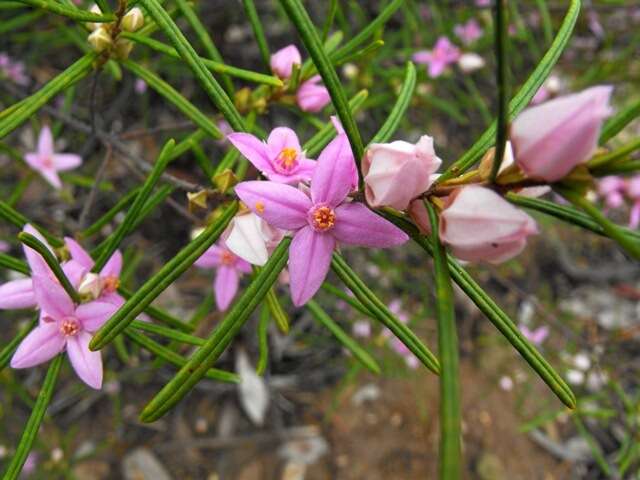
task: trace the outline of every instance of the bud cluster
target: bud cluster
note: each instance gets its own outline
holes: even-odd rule
[[[113,52],[116,57],[120,59],[127,59],[133,47],[133,43],[129,40],[118,38],[119,31],[134,32],[140,29],[144,23],[144,16],[140,8],[134,7],[125,14],[119,21],[108,23],[88,23],[87,26],[92,31],[89,35],[87,40],[95,51],[100,53],[105,52]],[[90,9],[91,13],[101,14],[100,8],[95,4]]]

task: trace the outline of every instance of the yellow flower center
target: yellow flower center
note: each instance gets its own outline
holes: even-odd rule
[[[60,332],[65,336],[74,336],[80,331],[80,327],[76,319],[72,318],[68,318],[63,320],[60,326]]]
[[[108,276],[103,279],[103,290],[109,293],[111,293],[115,291],[119,288],[120,284],[120,281],[118,277],[114,276]]]
[[[311,216],[311,222],[313,227],[318,231],[324,232],[330,229],[335,225],[336,217],[334,210],[327,206],[320,206],[312,211]]]
[[[298,164],[298,153],[296,149],[291,147],[287,147],[282,149],[280,153],[276,158],[276,165],[286,173],[290,171],[295,168]]]

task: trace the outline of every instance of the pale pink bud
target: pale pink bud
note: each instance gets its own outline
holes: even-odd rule
[[[144,16],[142,11],[139,7],[134,7],[126,13],[122,19],[121,24],[122,30],[129,32],[134,32],[140,29],[144,24]]]
[[[435,154],[432,137],[424,135],[415,145],[404,141],[396,141],[386,144],[372,144],[365,153],[362,164],[362,169],[364,177],[366,198],[371,207],[390,206],[398,210],[405,210],[409,205],[410,201],[426,191],[432,183],[431,175],[438,170],[442,162]]]
[[[322,85],[320,76],[317,75],[301,84],[298,90],[296,97],[298,106],[305,112],[317,112],[323,109],[331,100],[328,90]]]
[[[596,86],[577,94],[564,96],[525,110],[515,120],[511,129],[511,140],[514,146],[516,162],[529,177],[541,179],[552,182],[562,179],[575,167],[589,159],[596,148],[603,119],[612,112],[608,102],[613,88],[609,86]]]
[[[99,28],[94,31],[88,36],[88,41],[96,52],[102,52],[106,50],[111,47],[112,43],[112,38],[110,34],[103,28]]]
[[[292,73],[293,65],[301,65],[301,56],[299,51],[295,45],[288,45],[273,54],[270,59],[270,67],[274,74],[281,78],[285,79],[290,77]]]
[[[443,242],[449,245],[454,256],[464,261],[483,261],[491,263],[499,263],[514,257],[525,248],[527,236],[538,233],[536,223],[530,216],[513,206],[492,190],[474,185],[469,185],[458,190],[450,196],[449,205],[441,212],[440,225],[440,237]]]

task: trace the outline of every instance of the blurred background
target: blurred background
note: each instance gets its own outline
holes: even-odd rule
[[[22,476],[33,479],[220,479],[397,479],[436,478],[438,439],[438,382],[388,332],[336,297],[321,291],[316,301],[380,362],[383,372],[378,377],[364,370],[308,311],[291,307],[286,284],[277,288],[292,325],[286,335],[270,324],[268,370],[254,389],[204,380],[177,407],[156,423],[142,424],[138,413],[176,371],[130,342],[105,350],[105,387],[93,392],[80,383],[66,362],[51,406]],[[580,402],[576,411],[569,413],[461,291],[456,291],[463,417],[463,445],[466,478],[493,480],[640,478],[640,390],[639,386],[640,272],[610,241],[536,214],[542,232],[518,258],[498,267],[469,266],[472,276],[490,293],[575,390]],[[184,139],[195,126],[132,73],[105,68],[72,87],[0,143],[0,198],[55,234],[72,234],[88,227],[140,181],[135,172],[156,157],[166,138]],[[426,65],[417,64],[418,82],[407,114],[394,138],[413,142],[425,133],[435,138],[436,152],[447,165],[459,157],[491,123],[495,110],[492,16],[483,1],[405,1],[381,30],[337,70],[349,95],[368,92],[355,117],[366,142],[384,122],[402,84],[405,62],[445,37],[462,53],[439,76],[430,75]],[[534,102],[599,84],[614,84],[613,104],[617,111],[640,98],[640,5],[634,1],[586,1],[569,45]],[[33,8],[0,8],[0,106],[6,108],[37,89],[77,59],[88,46],[71,22]],[[211,213],[188,202],[184,185],[207,184],[198,162],[218,162],[231,147],[225,142],[206,139],[171,164],[167,172],[176,179],[165,199],[124,242],[125,259],[124,284],[133,290],[171,258]],[[381,299],[435,351],[436,345],[431,260],[414,245],[387,251],[344,250],[347,260]],[[513,91],[523,83],[549,46],[566,12],[568,2],[511,0],[509,4],[509,64]],[[268,74],[240,1],[207,0],[192,4],[226,63]],[[4,469],[23,428],[46,369],[42,368],[0,371],[0,469]],[[213,272],[191,268],[155,302],[178,318],[197,323],[196,335],[207,336],[223,315],[215,309],[211,289]],[[242,112],[257,111],[256,124],[266,132],[276,126],[291,126],[305,142],[330,118],[331,106],[316,114],[304,114],[284,100],[262,105],[255,96],[257,86],[234,79],[235,101]],[[51,124],[59,150],[81,154],[83,167],[62,175],[64,189],[56,192],[24,164],[23,154],[33,149],[40,127]],[[129,57],[155,72],[225,128],[224,122],[183,64],[137,44]],[[328,36],[340,32],[347,41],[369,24],[388,2],[340,0]],[[289,20],[276,1],[255,2],[271,52],[294,42],[307,57]],[[235,370],[256,364],[258,310],[220,362],[221,368]],[[30,312],[2,311],[0,338],[3,347],[30,318]],[[312,20],[323,29],[333,1],[306,1]],[[2,249],[22,258],[14,227],[0,223]],[[611,142],[619,146],[640,135],[640,122],[634,121]],[[627,224],[632,199],[606,213],[618,223]],[[123,219],[120,213],[84,244],[94,246]],[[177,14],[177,22],[203,56],[205,51],[186,19]],[[0,279],[16,278],[10,271],[0,271]]]

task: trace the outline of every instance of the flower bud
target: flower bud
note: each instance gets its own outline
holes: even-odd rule
[[[299,88],[296,97],[298,106],[305,112],[317,112],[323,109],[331,100],[328,90],[320,83],[321,79],[319,75],[317,75],[303,83]]]
[[[486,63],[483,58],[479,55],[474,53],[466,53],[462,54],[458,60],[458,65],[462,72],[467,73],[471,73],[484,67]]]
[[[118,39],[115,44],[115,54],[117,58],[122,59],[127,59],[133,47],[133,43],[131,41],[124,39]]]
[[[529,177],[554,182],[563,178],[575,167],[589,159],[596,149],[603,119],[612,112],[608,102],[613,88],[609,86],[596,86],[577,94],[564,96],[525,110],[515,120],[511,129],[511,139],[515,153],[516,163]]]
[[[88,37],[88,41],[96,52],[102,52],[110,48],[112,44],[112,39],[110,35],[105,28],[100,27],[91,33]]]
[[[536,223],[530,216],[513,206],[492,190],[475,185],[468,185],[456,191],[449,197],[448,204],[441,213],[439,227],[441,240],[450,247],[454,256],[464,261],[482,261],[492,263],[501,263],[519,254],[525,248],[527,236],[538,233]]]
[[[94,31],[104,25],[104,23],[94,22],[89,22],[85,25],[92,31]],[[98,15],[102,15],[102,12],[98,5],[94,4],[89,8],[89,12]]]
[[[410,201],[426,191],[432,183],[431,175],[437,171],[441,164],[441,160],[435,154],[432,137],[424,135],[415,145],[404,141],[396,141],[386,144],[372,144],[366,151],[362,164],[362,171],[364,176],[366,200],[373,207],[390,206],[398,210],[405,210],[408,206]]]
[[[270,59],[270,65],[272,72],[282,79],[286,79],[291,76],[293,67],[294,64],[301,65],[301,56],[299,51],[295,45],[289,45],[279,50],[272,55]]]
[[[262,266],[268,261],[269,253],[277,245],[284,235],[282,231],[272,227],[262,219],[253,213],[239,214],[233,220],[231,226],[225,239],[225,243],[228,249],[236,255],[246,261],[252,264]]]
[[[87,296],[89,299],[93,300],[97,299],[100,295],[102,290],[102,285],[101,280],[99,275],[94,273],[89,272],[85,275],[80,284],[78,288],[78,293],[83,296]]]
[[[139,7],[134,7],[125,14],[121,21],[120,25],[122,30],[129,32],[134,32],[140,29],[144,24],[144,16],[142,11]]]

